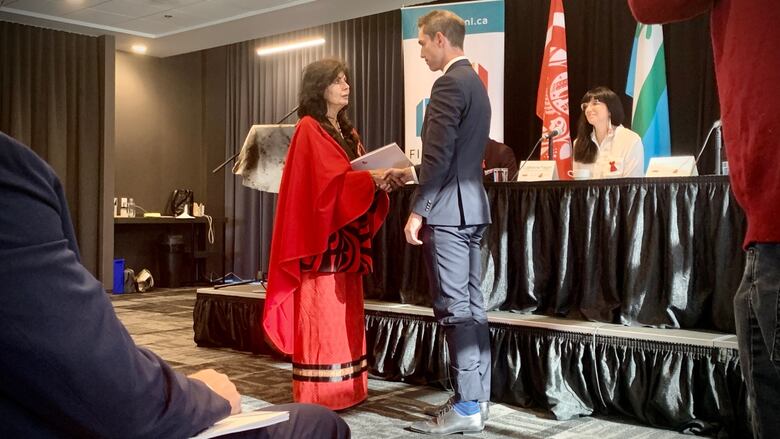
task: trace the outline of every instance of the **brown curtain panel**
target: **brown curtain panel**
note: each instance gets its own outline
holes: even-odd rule
[[[227,48],[227,157],[239,151],[251,125],[276,123],[297,105],[301,73],[306,65],[321,58],[333,56],[343,59],[350,69],[351,103],[351,118],[369,150],[392,142],[403,143],[403,103],[400,11],[385,13],[232,45]],[[227,219],[225,254],[228,270],[244,278],[251,278],[259,272],[266,273],[268,265],[276,196],[243,187],[239,178],[231,174],[228,167],[225,177],[225,215]],[[257,48],[302,40],[322,36],[327,42],[322,46],[262,57],[255,54]],[[295,123],[298,118],[293,114],[286,123]]]
[[[101,191],[100,160],[103,143],[103,85],[105,57],[98,38],[0,21],[0,130],[26,144],[53,167],[63,184],[81,252],[82,263],[97,277],[100,220],[99,199]]]

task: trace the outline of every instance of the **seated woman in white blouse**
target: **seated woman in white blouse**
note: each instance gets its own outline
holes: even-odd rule
[[[585,169],[590,170],[590,178],[640,177],[644,175],[644,157],[642,141],[638,134],[622,126],[624,112],[619,97],[607,87],[597,87],[587,92],[582,99],[582,111],[578,124],[577,138],[574,143],[574,155],[573,170]]]

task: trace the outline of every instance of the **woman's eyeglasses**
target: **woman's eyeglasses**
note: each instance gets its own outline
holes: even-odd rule
[[[586,103],[582,103],[581,106],[582,111],[585,111],[590,105],[596,106],[604,104],[602,103],[597,99],[594,99]]]

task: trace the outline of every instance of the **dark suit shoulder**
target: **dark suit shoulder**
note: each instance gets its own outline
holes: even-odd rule
[[[457,70],[461,68],[465,68],[473,70],[471,62],[467,59],[462,59],[458,61],[457,61],[450,66],[450,68],[444,73],[446,74],[457,71]]]
[[[457,83],[462,80],[462,75],[457,75],[449,72],[446,74],[441,76],[434,81],[433,88],[431,94],[436,90],[440,88],[453,87],[457,87]]]
[[[454,64],[443,77],[447,77],[454,81],[454,86],[457,87],[465,93],[472,93],[477,88],[478,88],[485,92],[485,97],[487,94],[484,85],[476,72],[468,61],[464,60]]]

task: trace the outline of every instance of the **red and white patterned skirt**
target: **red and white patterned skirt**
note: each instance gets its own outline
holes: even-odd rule
[[[296,402],[319,404],[335,410],[347,408],[362,402],[367,396],[367,367],[362,280],[362,273],[349,272],[327,273],[307,271],[302,273],[301,286],[295,297],[295,346],[293,354],[293,397]]]

